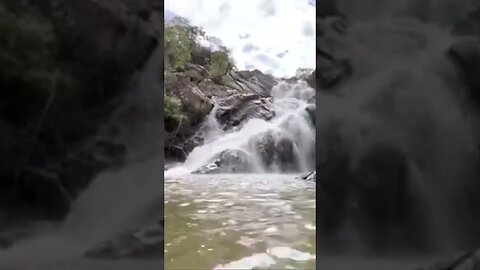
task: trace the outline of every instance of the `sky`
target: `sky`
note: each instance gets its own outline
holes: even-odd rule
[[[202,27],[208,35],[218,37],[226,47],[230,49],[236,65],[239,70],[249,70],[258,69],[265,73],[269,73],[277,77],[294,77],[297,68],[315,68],[315,24],[315,0],[309,0],[204,0],[165,0],[165,20],[175,15],[186,18],[194,25]]]

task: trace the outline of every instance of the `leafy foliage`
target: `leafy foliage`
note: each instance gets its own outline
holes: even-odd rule
[[[165,121],[169,123],[178,123],[184,119],[186,117],[182,111],[182,104],[181,100],[176,97],[164,94],[164,105]]]
[[[230,51],[225,47],[221,45],[221,42],[218,38],[207,36],[204,30],[199,27],[190,25],[187,19],[176,17],[170,23],[165,26],[165,31],[164,36],[165,43],[164,47],[165,51],[165,63],[166,71],[173,72],[180,71],[184,71],[194,55],[203,55],[208,57],[208,69],[210,77],[214,79],[220,78],[225,75],[234,68],[233,62],[230,58]],[[198,41],[199,37],[200,37],[214,45],[214,47],[218,47],[218,50],[206,54],[201,51],[205,48],[200,45]]]
[[[191,55],[193,50],[196,46],[195,40],[192,37],[186,28],[180,25],[173,25],[171,26],[166,26],[164,34],[165,40],[164,46],[165,58],[165,66],[168,71],[180,71],[184,70],[187,64],[191,59]]]
[[[233,64],[229,56],[229,51],[225,48],[222,49],[224,50],[220,50],[212,53],[209,66],[209,74],[212,79],[216,79],[221,78],[227,74],[228,72],[232,70],[233,66]]]

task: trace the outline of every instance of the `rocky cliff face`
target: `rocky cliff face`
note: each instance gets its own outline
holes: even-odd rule
[[[269,99],[271,89],[280,81],[258,70],[250,71],[231,71],[225,76],[227,83],[221,83],[215,82],[208,78],[206,67],[194,63],[189,65],[187,71],[165,74],[165,93],[170,97],[175,97],[181,100],[181,110],[185,115],[185,120],[174,124],[166,123],[165,152],[166,158],[182,160],[196,146],[201,144],[202,140],[199,136],[195,136],[214,107],[214,103],[219,106],[214,116],[225,131],[232,129],[249,119],[256,118],[270,119],[275,115]]]
[[[99,172],[120,165],[128,150],[126,146],[115,140],[117,132],[113,127],[104,139],[95,137],[101,128],[108,122],[111,115],[123,103],[122,98],[135,90],[135,74],[140,71],[159,43],[163,21],[163,6],[153,1],[131,1],[81,0],[16,1],[2,0],[0,4],[0,27],[13,29],[12,33],[3,31],[0,43],[0,65],[9,65],[4,55],[17,56],[13,61],[20,66],[24,65],[22,69],[11,69],[10,77],[0,77],[0,150],[0,176],[0,207],[2,223],[7,226],[12,217],[32,219],[63,219],[68,212],[71,203]],[[50,65],[37,67],[26,61],[39,58],[39,51],[45,47],[44,61]],[[39,90],[37,84],[29,84],[36,78],[24,74],[41,74],[46,82],[46,87]],[[32,47],[8,47],[9,42],[21,42],[22,30]],[[48,30],[48,46],[40,47],[47,35],[36,35],[38,24]],[[41,90],[39,98],[32,101],[31,97]],[[17,93],[30,97],[27,102]],[[31,54],[31,59],[22,56]]]

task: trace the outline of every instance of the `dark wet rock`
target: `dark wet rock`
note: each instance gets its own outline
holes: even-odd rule
[[[200,174],[228,173],[240,173],[251,172],[253,164],[249,154],[241,150],[237,150],[229,149],[223,151],[214,158],[210,163],[196,170],[191,173]]]
[[[165,155],[168,157],[179,157],[183,160],[191,150],[200,143],[195,140],[189,140],[196,132],[205,118],[213,108],[213,103],[197,85],[192,81],[188,75],[180,73],[167,73],[165,76],[165,90],[167,95],[178,98],[181,102],[181,110],[184,115],[184,119],[179,123],[165,121]]]
[[[308,77],[307,81],[309,85],[318,90],[328,90],[334,88],[338,85],[345,79],[351,75],[353,71],[353,67],[348,54],[345,53],[342,43],[340,42],[344,37],[348,28],[348,23],[344,18],[338,17],[334,17],[317,20],[317,40],[316,49],[317,55],[316,70]]]
[[[252,71],[239,71],[232,74],[233,78],[242,88],[247,89],[251,92],[263,95],[269,95],[273,87],[278,84],[278,80],[271,75],[265,74],[258,70],[254,70]]]
[[[346,59],[332,59],[332,60],[321,57],[317,59],[317,69],[315,72],[316,78],[315,82],[315,86],[317,90],[328,90],[333,88],[337,86],[340,82],[348,77],[352,74],[352,66],[350,61]]]
[[[138,258],[163,258],[164,252],[164,238],[163,236],[164,230],[162,222],[156,222],[146,226],[123,233],[115,238],[99,245],[91,250],[85,253],[85,257],[89,258],[102,259]]]
[[[358,226],[367,242],[375,249],[389,247],[389,245],[410,245],[414,247],[424,244],[427,239],[422,237],[428,237],[423,230],[421,214],[422,206],[409,182],[409,168],[406,155],[394,146],[388,144],[376,143],[367,148],[364,154],[360,156],[358,161],[353,167],[356,180],[352,185],[356,207],[356,221]],[[396,228],[401,228],[399,232]]]
[[[126,156],[127,150],[125,145],[115,142],[104,140],[99,140],[94,142],[91,146],[86,147],[80,151],[66,159],[57,169],[59,172],[60,178],[67,191],[72,197],[76,197],[79,193],[89,185],[94,176],[103,171],[109,169],[113,169],[122,165]]]
[[[199,124],[211,110],[213,108],[213,104],[206,94],[194,83],[190,79],[187,75],[179,73],[175,74],[168,73],[165,77],[164,85],[166,93],[170,96],[174,96],[181,100],[183,109],[182,112],[184,112],[188,122],[186,124],[191,127]]]
[[[468,13],[468,14],[454,25],[452,32],[454,35],[465,36],[475,36],[480,39],[480,7],[477,7],[477,8]]]
[[[452,258],[443,260],[437,263],[433,263],[431,266],[425,267],[419,267],[414,270],[476,270],[480,269],[480,251],[470,251],[468,252],[464,252],[455,256],[452,256]]]
[[[461,73],[465,79],[470,90],[470,97],[477,103],[475,104],[480,104],[480,40],[471,38],[457,41],[450,47],[448,51],[448,55],[457,65]]]
[[[121,144],[106,140],[99,140],[94,143],[93,149],[92,149],[96,156],[96,160],[102,160],[111,164],[118,164],[122,162],[127,150],[125,146]]]
[[[216,113],[216,117],[219,123],[224,126],[224,130],[229,130],[242,124],[251,119],[262,119],[267,121],[275,116],[273,105],[273,98],[269,97],[264,97],[257,94],[240,94],[238,95],[234,95],[222,100],[219,100],[219,107]]]
[[[15,200],[19,200],[15,204],[18,208],[30,214],[30,216],[39,219],[43,217],[54,220],[60,220],[64,218],[70,209],[72,199],[63,185],[59,177],[56,173],[34,168],[28,168],[20,173],[19,178],[15,184],[13,193]]]
[[[215,99],[223,99],[239,93],[249,93],[248,90],[242,89],[237,85],[234,83],[230,85],[219,84],[215,82],[210,79],[207,78],[203,80],[198,84],[199,89],[208,97],[213,98],[211,97],[215,97]]]
[[[59,77],[56,86],[58,91],[50,105],[46,99],[38,99],[39,106],[21,100],[15,103],[16,110],[31,113],[29,118],[25,117],[23,122],[14,119],[1,126],[0,134],[8,134],[8,138],[1,135],[0,151],[1,199],[0,212],[7,212],[16,217],[21,216],[37,219],[61,220],[69,212],[70,202],[102,171],[122,164],[127,148],[123,145],[105,140],[89,145],[117,108],[123,104],[122,100],[130,85],[130,81],[134,85],[135,74],[145,63],[157,45],[158,25],[154,26],[150,16],[159,11],[144,12],[145,6],[133,7],[121,1],[97,0],[49,0],[40,1],[3,1],[1,5],[7,5],[5,12],[15,15],[22,14],[18,19],[28,21],[36,17],[43,26],[35,30],[40,37],[44,33],[36,30],[43,28],[51,29],[44,38],[51,41],[48,48],[36,48],[38,55],[26,52],[34,57],[41,56],[52,75],[49,80]],[[32,100],[38,89],[28,83],[22,86],[8,87]],[[15,100],[15,95],[3,91],[2,102],[7,99]],[[27,68],[22,73],[36,74],[27,63],[18,63]],[[0,114],[0,123],[11,118],[3,110]],[[52,48],[52,52],[42,54],[38,52]],[[49,82],[46,93],[52,90]],[[9,159],[8,163],[2,161],[5,157]],[[38,111],[30,109],[34,107],[39,107]],[[55,78],[52,69],[58,73]],[[0,88],[7,88],[2,84]]]
[[[309,86],[315,89],[316,89],[316,70],[314,70],[307,78],[306,80]]]
[[[319,236],[326,241],[335,238],[343,226],[349,212],[350,196],[353,178],[353,172],[350,167],[351,159],[350,154],[344,140],[338,130],[336,123],[333,123],[317,130],[317,142],[316,146],[317,150],[316,170],[319,174],[317,181],[318,194],[317,198],[318,204],[317,213],[318,227],[317,231]],[[333,243],[338,240],[332,240]]]
[[[340,12],[337,5],[336,0],[320,0],[316,2],[317,7],[317,11],[316,13],[317,17],[322,18],[333,16],[339,16]]]
[[[317,158],[318,186],[318,209],[317,214],[319,222],[318,233],[327,242],[338,243],[339,234],[348,223],[362,238],[367,247],[379,252],[390,247],[421,248],[428,244],[429,236],[425,230],[424,209],[420,199],[414,191],[410,182],[409,171],[406,154],[399,150],[394,145],[379,143],[365,144],[361,152],[354,155],[347,144],[347,140],[338,133],[335,126],[330,126],[331,130],[319,134],[324,138],[320,143],[320,151]]]
[[[291,171],[295,171],[299,169],[299,164],[295,152],[295,147],[292,141],[284,135],[273,131],[267,131],[267,132],[259,134],[251,138],[248,144],[249,149],[257,154],[263,164],[263,168],[268,168],[285,172]]]
[[[312,171],[300,176],[300,179],[308,181],[311,181],[316,182],[316,171]]]
[[[311,121],[314,126],[316,125],[316,106],[315,104],[311,104],[307,106],[305,110],[306,110],[309,116]]]

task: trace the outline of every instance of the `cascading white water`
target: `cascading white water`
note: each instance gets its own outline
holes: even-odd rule
[[[458,7],[455,19],[470,7],[471,1],[439,1],[435,3],[431,1],[394,1],[371,1],[354,5],[354,1],[342,0],[339,6],[352,18],[346,36],[330,31],[325,31],[326,35],[319,41],[326,49],[351,60],[353,70],[353,75],[344,81],[335,94],[319,94],[318,100],[317,120],[318,144],[322,145],[322,134],[327,132],[333,119],[341,124],[338,131],[355,163],[369,150],[369,146],[376,143],[387,143],[402,151],[416,168],[416,178],[409,181],[422,181],[412,185],[426,187],[423,191],[434,236],[440,246],[452,246],[456,244],[452,234],[457,217],[451,210],[464,182],[471,175],[478,142],[471,119],[466,113],[468,109],[462,99],[465,92],[465,86],[454,65],[447,57],[446,50],[456,38],[450,35],[450,28],[445,25],[446,21],[438,21],[439,15],[445,13],[452,6]],[[408,8],[420,2],[428,3],[430,8],[422,11],[431,14],[422,23],[418,17],[411,14]],[[383,11],[368,15],[368,9]],[[317,154],[321,155],[322,147],[320,147]],[[449,16],[448,23],[453,19]]]
[[[269,121],[261,119],[249,119],[240,129],[229,132],[224,132],[220,130],[215,115],[216,111],[215,107],[207,118],[206,124],[208,128],[214,128],[215,132],[205,132],[201,135],[208,135],[204,138],[205,144],[197,147],[189,154],[184,164],[179,167],[173,168],[165,172],[165,176],[167,177],[179,174],[189,173],[196,169],[209,163],[214,158],[223,151],[231,149],[245,151],[254,161],[250,172],[268,172],[269,169],[263,166],[257,149],[253,149],[248,144],[253,140],[260,140],[266,134],[273,134],[275,141],[285,138],[293,142],[294,148],[293,155],[295,155],[294,160],[298,160],[301,172],[313,169],[314,165],[314,161],[311,157],[315,147],[315,130],[310,121],[306,109],[308,102],[314,100],[315,90],[307,85],[305,81],[300,81],[296,84],[281,82],[272,89],[271,94],[274,99],[274,105],[275,117]],[[280,171],[281,167],[276,169]]]
[[[163,261],[151,260],[145,263],[135,261],[118,263],[114,261],[102,262],[89,261],[83,258],[85,253],[101,243],[110,239],[118,234],[153,221],[159,221],[163,216],[163,199],[162,172],[161,143],[164,143],[159,132],[163,129],[161,99],[161,82],[159,76],[163,62],[163,55],[159,46],[153,53],[144,69],[140,72],[137,83],[118,109],[113,115],[110,122],[99,132],[98,137],[105,139],[116,139],[124,144],[128,150],[125,164],[122,168],[105,172],[97,176],[86,190],[76,199],[68,216],[63,223],[51,225],[49,230],[35,233],[32,239],[21,240],[9,249],[0,250],[0,269],[26,270],[31,269],[49,270],[80,269],[158,269]],[[108,131],[111,126],[121,129],[119,138],[112,138]]]
[[[152,219],[159,219],[162,211],[162,191],[159,178],[161,174],[161,166],[157,165],[162,161],[158,158],[142,163],[126,167],[117,172],[111,172],[100,175],[88,189],[77,200],[70,214],[64,223],[53,227],[49,232],[36,236],[32,239],[20,241],[10,249],[0,251],[0,267],[11,267],[15,269],[30,269],[27,267],[38,267],[33,269],[63,269],[55,266],[58,264],[77,261],[83,257],[84,253],[98,244],[109,239],[117,234],[152,221]],[[155,205],[159,205],[156,209],[157,213],[150,213],[146,212]]]

